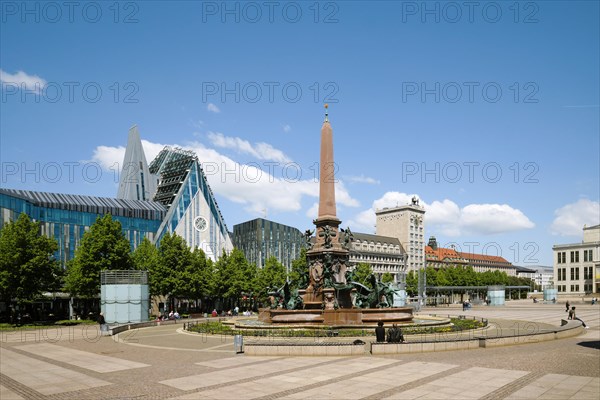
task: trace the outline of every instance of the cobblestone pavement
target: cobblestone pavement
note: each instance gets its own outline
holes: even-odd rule
[[[253,357],[235,354],[231,337],[216,337],[188,334],[181,331],[181,324],[132,330],[113,337],[99,337],[97,327],[51,329],[32,332],[0,332],[0,399],[204,399],[476,399],[598,399],[600,395],[600,306],[577,304],[578,315],[590,328],[578,337],[523,345],[459,351],[382,356],[346,357]],[[507,321],[509,328],[512,321],[525,321],[558,326],[566,316],[563,304],[534,304],[519,301],[509,303],[504,307],[477,307],[464,313],[457,307],[425,309],[424,313],[443,315],[463,314]],[[522,322],[514,325],[517,330],[525,326]]]

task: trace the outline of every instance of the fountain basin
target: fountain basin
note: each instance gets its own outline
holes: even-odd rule
[[[394,308],[360,309],[361,308],[329,310],[316,310],[312,309],[300,310],[272,309],[261,309],[259,313],[259,321],[269,324],[316,325],[336,326],[334,325],[355,326],[369,325],[381,321],[385,323],[404,323],[411,322],[413,318],[412,307],[396,307]]]

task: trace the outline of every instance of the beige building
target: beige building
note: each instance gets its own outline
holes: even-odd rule
[[[583,228],[583,241],[580,243],[556,245],[553,246],[554,260],[554,284],[558,291],[559,295],[574,295],[581,296],[592,293],[596,294],[600,293],[600,224],[595,226]]]
[[[361,233],[353,233],[353,240],[350,244],[350,261],[351,265],[355,265],[359,263],[366,263],[370,265],[374,273],[381,279],[384,273],[389,272],[394,278],[394,282],[404,282],[403,276],[406,271],[405,259],[406,255],[402,246],[397,238]]]
[[[407,255],[407,259],[406,263],[408,271],[414,270],[418,270],[425,267],[424,215],[425,211],[424,207],[420,205],[418,199],[414,197],[411,204],[389,208],[384,208],[376,211],[376,235],[398,238]]]

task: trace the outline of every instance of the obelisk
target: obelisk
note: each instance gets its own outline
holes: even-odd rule
[[[348,250],[341,242],[339,227],[341,222],[336,215],[335,190],[335,168],[333,150],[333,132],[328,118],[327,105],[325,105],[326,110],[325,117],[321,130],[320,150],[319,203],[318,218],[312,222],[316,225],[314,246],[307,252],[307,262],[309,266],[309,273],[310,283],[304,298],[304,308],[322,308],[329,310],[340,307],[351,307],[349,298],[346,294],[343,300],[335,296],[336,291],[335,287],[346,283],[345,274],[348,263]]]
[[[333,134],[331,126],[328,119],[327,104],[325,106],[326,112],[324,121],[321,130],[320,155],[320,171],[319,202],[318,216],[317,221],[322,220],[337,220],[336,214],[335,191],[335,168],[333,152]]]

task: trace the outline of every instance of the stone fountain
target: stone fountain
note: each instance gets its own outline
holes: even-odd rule
[[[352,274],[349,262],[349,244],[352,240],[352,234],[349,228],[339,229],[341,222],[336,215],[334,162],[333,151],[333,132],[328,118],[327,105],[326,109],[325,118],[321,130],[320,176],[318,217],[314,220],[315,230],[306,232],[307,243],[309,247],[307,254],[308,274],[307,287],[291,295],[286,287],[285,301],[281,301],[281,306],[262,310],[259,316],[260,321],[273,324],[299,325],[322,325],[337,327],[375,324],[379,321],[388,322],[411,322],[413,318],[411,307],[390,307],[393,303],[393,295],[388,286],[372,278],[372,290],[352,281]],[[357,306],[357,297],[363,300]]]

